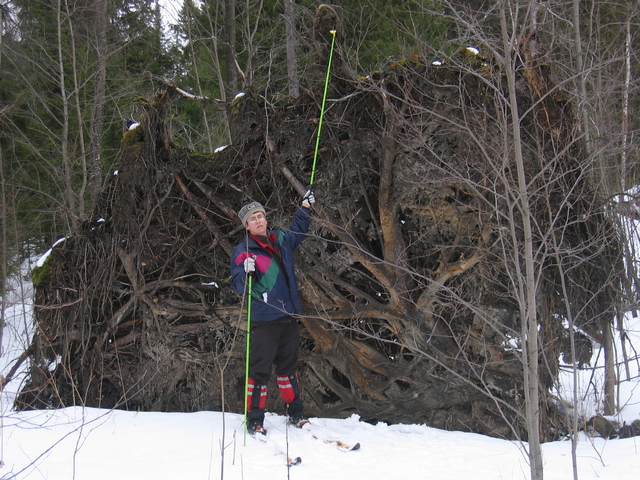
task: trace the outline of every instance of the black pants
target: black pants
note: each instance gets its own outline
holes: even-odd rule
[[[249,420],[261,422],[264,418],[264,409],[266,405],[267,391],[267,385],[270,379],[273,365],[277,376],[280,394],[287,405],[287,413],[292,417],[298,417],[302,415],[303,408],[300,398],[300,389],[297,372],[299,357],[299,346],[300,338],[297,320],[291,317],[284,317],[271,322],[256,322],[252,325],[251,334],[248,397]]]
[[[291,317],[284,317],[271,322],[254,322],[252,326],[250,352],[250,360],[249,375],[257,384],[266,385],[271,377],[272,365],[275,365],[275,375],[290,375],[297,372],[299,357],[299,344],[300,340],[297,320]]]

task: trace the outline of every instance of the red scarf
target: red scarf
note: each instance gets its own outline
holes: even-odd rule
[[[286,271],[283,265],[281,256],[279,250],[277,249],[276,242],[277,237],[274,233],[269,233],[267,237],[260,237],[250,233],[250,235],[259,245],[262,248],[268,253],[271,254],[279,265],[281,271],[283,274],[288,286],[289,282],[289,279]]]
[[[250,233],[251,236],[260,246],[262,248],[269,253],[277,257],[278,261],[280,260],[280,254],[275,244],[276,237],[273,233],[269,233],[267,237],[260,237]]]

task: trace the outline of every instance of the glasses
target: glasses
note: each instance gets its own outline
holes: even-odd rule
[[[248,223],[256,223],[260,221],[265,220],[266,218],[264,214],[260,214],[249,218],[248,221]]]

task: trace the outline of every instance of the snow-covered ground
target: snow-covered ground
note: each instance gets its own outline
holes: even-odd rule
[[[270,432],[266,442],[244,436],[241,414],[216,412],[176,413],[132,412],[75,407],[58,410],[15,412],[10,407],[22,379],[19,375],[1,394],[0,479],[87,480],[270,479],[333,480],[352,479],[382,480],[403,479],[455,480],[460,479],[486,480],[529,479],[529,468],[523,445],[475,434],[442,431],[422,425],[373,425],[363,422],[356,416],[346,419],[312,419],[312,431],[286,428],[283,416],[269,415],[264,423]],[[579,480],[637,479],[640,471],[640,437],[607,440],[580,434],[577,456]],[[4,376],[28,343],[28,333],[32,310],[30,286],[16,282],[5,315],[8,325],[4,330],[0,372]],[[544,480],[572,480],[571,441],[557,441],[543,444]],[[620,404],[625,406],[615,420],[628,422],[640,418],[640,380],[637,360],[632,362],[630,378],[621,370]],[[580,382],[579,408],[587,417],[597,413],[602,399],[594,394],[594,384],[601,392],[602,374],[600,370],[584,370]],[[629,317],[627,321],[630,354],[635,357],[640,348],[640,319]],[[352,444],[358,441],[362,447],[358,451],[345,452],[322,440],[332,437]],[[567,400],[572,389],[571,376],[568,372],[562,377],[558,392]],[[288,468],[286,459],[300,456],[302,464]]]

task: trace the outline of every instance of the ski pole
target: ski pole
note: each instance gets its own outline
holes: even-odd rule
[[[315,177],[316,165],[320,141],[322,127],[327,94],[331,67],[334,48],[336,35],[336,30],[331,30],[332,40],[325,81],[323,96],[320,113],[316,142],[313,160],[311,176],[309,185],[312,186],[314,182]]]
[[[250,354],[251,321],[252,292],[253,272],[249,272],[248,277],[248,288],[247,311],[247,324],[246,347],[245,385],[245,393],[244,416],[245,421],[244,432],[244,446],[246,446],[246,440],[248,424],[248,388],[249,376]]]

